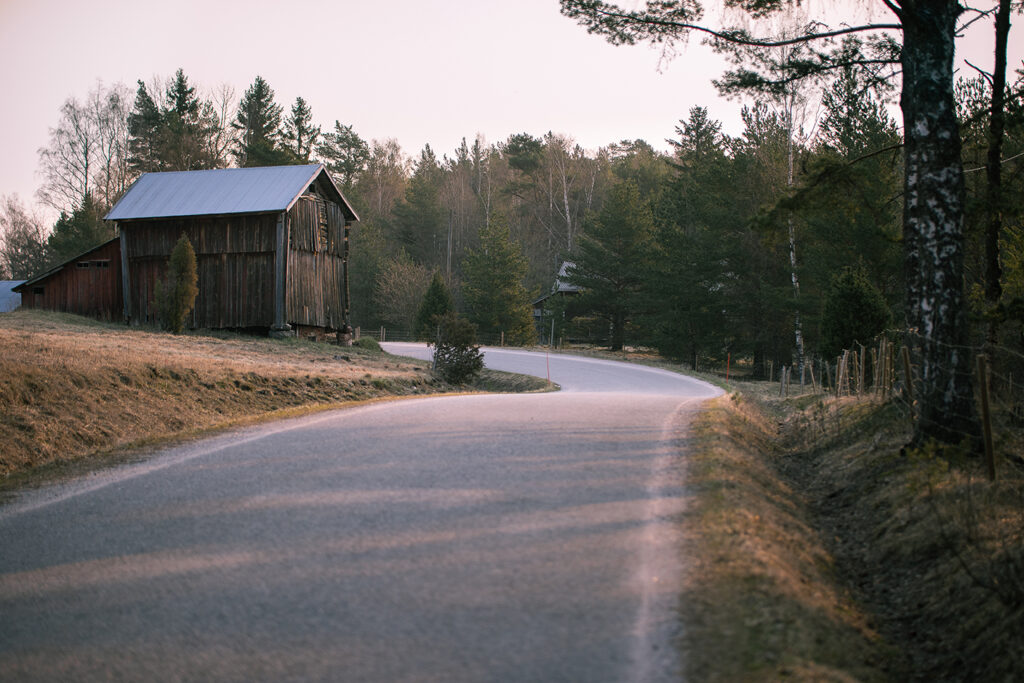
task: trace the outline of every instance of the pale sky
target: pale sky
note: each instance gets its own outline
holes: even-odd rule
[[[738,135],[740,102],[720,99],[710,81],[724,70],[721,60],[695,39],[672,62],[662,65],[658,49],[649,46],[615,47],[559,14],[558,0],[341,0],[288,3],[265,0],[176,0],[167,4],[137,0],[0,0],[0,130],[3,136],[0,164],[0,195],[17,193],[26,204],[36,201],[38,149],[48,143],[48,129],[58,124],[60,105],[71,95],[83,99],[98,81],[127,84],[134,92],[137,79],[169,78],[180,66],[193,84],[209,91],[228,83],[239,97],[259,73],[269,82],[285,111],[298,95],[310,102],[315,122],[328,129],[337,118],[367,140],[396,138],[407,155],[415,157],[427,142],[439,156],[452,153],[464,136],[470,141],[479,133],[491,144],[523,131],[539,137],[549,130],[569,135],[589,151],[623,139],[643,138],[660,150],[693,105],[707,106],[728,132]],[[986,46],[973,58],[989,65],[991,49]]]

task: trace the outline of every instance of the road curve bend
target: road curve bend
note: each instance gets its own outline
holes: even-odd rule
[[[586,358],[488,348],[487,366],[551,378],[563,391],[545,394],[456,396],[373,404],[243,429],[154,453],[140,462],[27,493],[0,508],[0,680],[437,681],[678,681],[676,600],[682,563],[674,519],[685,507],[680,450],[689,418],[717,389],[692,379],[656,369]],[[422,357],[426,348],[388,343],[388,351]]]

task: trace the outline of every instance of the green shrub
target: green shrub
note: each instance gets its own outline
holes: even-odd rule
[[[435,271],[429,287],[426,292],[419,308],[414,325],[414,338],[420,341],[428,341],[435,333],[432,322],[437,317],[455,310],[452,297],[439,271]]]
[[[353,346],[369,351],[382,352],[382,349],[379,343],[371,337],[361,337],[358,339],[353,341]]]
[[[167,275],[164,281],[156,283],[155,294],[157,313],[165,330],[178,334],[183,333],[185,320],[193,308],[198,291],[197,261],[194,250],[186,235],[182,233],[169,258]]]
[[[453,384],[463,384],[471,381],[479,375],[483,368],[483,356],[476,342],[476,327],[472,324],[452,311],[441,316],[435,316],[433,323],[435,330],[435,339],[428,344],[434,348],[434,371],[447,382]]]
[[[882,294],[869,280],[863,269],[845,268],[841,274],[834,278],[824,303],[821,326],[821,351],[826,358],[836,356],[846,349],[852,348],[855,341],[865,345],[888,328],[892,320],[891,312]]]

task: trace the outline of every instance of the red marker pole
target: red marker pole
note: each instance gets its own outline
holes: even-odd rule
[[[727,356],[727,366],[726,379],[728,382],[730,372],[731,358],[731,352],[729,352]]]

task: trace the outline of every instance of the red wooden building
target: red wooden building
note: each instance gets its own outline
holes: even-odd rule
[[[21,307],[26,308],[37,308],[77,314],[109,321],[121,320],[123,316],[123,292],[121,282],[121,255],[119,239],[115,238],[103,244],[17,286],[13,291],[21,294]]]

